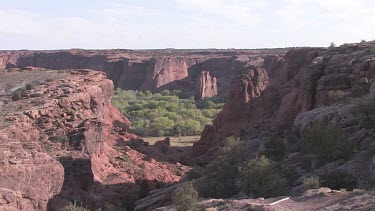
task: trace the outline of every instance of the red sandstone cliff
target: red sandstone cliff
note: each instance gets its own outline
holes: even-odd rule
[[[6,114],[1,116],[0,141],[1,171],[0,186],[0,209],[12,210],[16,209],[29,210],[57,210],[72,201],[80,201],[91,209],[99,208],[105,203],[111,203],[116,207],[121,208],[125,198],[138,193],[141,182],[146,181],[151,189],[167,184],[179,181],[183,172],[187,170],[181,165],[160,162],[137,151],[141,149],[150,150],[137,136],[127,133],[131,123],[113,107],[110,102],[114,87],[112,81],[105,78],[104,73],[88,70],[70,71],[60,72],[43,70],[39,71],[34,70],[29,73],[41,76],[46,75],[55,79],[51,82],[43,82],[31,90],[24,93],[22,99],[17,101],[10,100],[10,95],[0,95],[0,101],[6,103],[0,107],[0,112]],[[24,78],[27,73],[19,72],[11,72],[3,75],[10,74],[14,77]]]
[[[195,155],[203,155],[210,156],[215,153],[219,143],[226,137],[233,135],[242,136],[246,139],[260,138],[272,134],[278,134],[285,129],[303,125],[311,125],[311,121],[304,120],[301,124],[299,115],[314,109],[328,106],[337,101],[359,97],[370,93],[370,87],[374,80],[373,76],[374,56],[369,51],[369,44],[361,44],[345,45],[331,50],[314,48],[291,49],[284,57],[284,63],[277,74],[274,70],[270,72],[262,72],[264,80],[268,82],[261,87],[256,86],[250,73],[234,78],[231,83],[229,98],[222,111],[214,121],[212,126],[206,126],[202,134],[200,141],[194,144],[193,151]],[[269,80],[268,75],[272,76]]]
[[[197,79],[195,91],[195,100],[198,100],[207,97],[212,97],[217,95],[218,94],[217,85],[217,80],[215,77],[211,77],[209,72],[207,71],[202,71],[199,78]]]
[[[155,92],[165,89],[181,89],[192,96],[201,92],[199,84],[200,73],[204,70],[208,71],[211,77],[215,77],[217,82],[217,94],[225,95],[229,87],[230,79],[234,76],[248,63],[255,65],[262,65],[264,60],[267,59],[267,66],[272,67],[278,60],[273,58],[277,58],[285,53],[285,49],[275,50],[233,50],[206,50],[201,52],[192,50],[183,50],[170,53],[162,51],[141,51],[119,50],[98,51],[92,50],[45,51],[22,51],[0,52],[0,70],[6,68],[11,68],[40,67],[50,69],[91,69],[106,72],[108,78],[112,80],[116,88],[139,90],[149,90]]]

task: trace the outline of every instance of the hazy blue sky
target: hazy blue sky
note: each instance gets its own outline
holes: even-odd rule
[[[0,49],[51,49],[84,48],[104,49],[113,48],[129,48],[133,49],[148,48],[250,48],[273,47],[302,46],[328,46],[331,41],[339,44],[347,42],[358,42],[362,39],[369,40],[375,40],[375,0],[121,0],[0,0]]]

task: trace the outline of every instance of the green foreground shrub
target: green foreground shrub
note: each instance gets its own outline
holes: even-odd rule
[[[14,101],[18,101],[18,100],[22,99],[23,91],[19,91],[21,90],[14,92],[12,96],[12,100]]]
[[[274,172],[270,162],[263,154],[262,156],[251,160],[247,162],[241,167],[240,172],[240,182],[242,191],[248,195],[252,195],[254,197],[264,197],[266,198],[276,196],[280,194],[282,190],[281,185],[275,173]]]
[[[245,160],[246,156],[246,144],[238,139],[239,138],[229,137],[226,141],[226,146],[221,149],[216,159],[210,163],[208,167],[209,175],[204,183],[201,187],[200,191],[203,195],[207,197],[222,198],[227,198],[237,193],[240,189],[237,183],[239,172],[239,165]]]
[[[303,185],[306,191],[307,190],[312,189],[316,189],[320,188],[320,184],[319,177],[315,176],[310,176],[312,177],[307,177],[303,179]]]
[[[351,155],[353,150],[353,146],[348,140],[347,136],[342,129],[336,126],[331,123],[320,123],[318,124],[314,124],[308,132],[306,136],[301,139],[301,145],[303,153],[313,153],[319,156],[320,160],[324,162],[329,161],[335,161],[341,159],[349,159]]]
[[[342,172],[338,171],[340,172],[334,172],[328,173],[321,175],[321,182],[322,186],[337,190],[342,189],[350,190],[350,191],[358,187],[358,183],[357,178],[350,174],[344,173],[346,172]]]
[[[26,90],[31,90],[35,88],[36,87],[36,83],[32,83],[28,84],[25,86]]]
[[[272,136],[268,138],[265,143],[265,156],[276,161],[281,161],[286,153],[286,149],[285,144],[282,138],[277,136]]]
[[[193,183],[188,183],[179,188],[175,195],[174,200],[176,207],[177,211],[192,211],[196,210],[197,203],[198,193],[194,188],[192,184]]]

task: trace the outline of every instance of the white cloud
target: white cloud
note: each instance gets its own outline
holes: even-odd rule
[[[296,46],[326,46],[332,41],[338,44],[345,42],[353,42],[362,39],[370,40],[375,39],[375,1],[371,0],[282,0],[278,1],[266,0],[254,0],[250,1],[240,0],[188,0],[154,0],[151,5],[117,3],[113,4],[109,3],[103,8],[87,8],[77,15],[50,16],[30,10],[22,10],[18,9],[10,10],[0,9],[0,47],[11,49],[19,48],[42,49],[71,48],[162,48],[170,47],[187,48],[226,48],[230,47],[244,48]]]
[[[21,10],[0,10],[0,21],[1,19],[0,28],[0,33],[22,34],[31,33],[39,33],[38,29],[42,29],[44,26],[43,22],[39,20],[38,19],[37,15],[33,13]]]
[[[199,0],[188,0],[190,1],[182,0],[174,0],[177,5],[183,9],[187,10],[191,14],[201,17],[216,23],[215,16],[221,18],[225,20],[230,21],[230,24],[239,25],[246,25],[250,27],[259,25],[262,20],[262,17],[257,10],[266,6],[267,5],[266,1],[261,1],[257,0],[251,1],[245,1],[235,0],[231,1],[221,0],[207,0],[203,1]]]

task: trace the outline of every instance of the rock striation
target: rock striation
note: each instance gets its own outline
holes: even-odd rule
[[[251,72],[234,78],[231,83],[228,100],[212,125],[206,126],[199,141],[194,143],[193,152],[198,158],[198,162],[205,163],[214,156],[225,137],[232,136],[238,136],[249,143],[249,147],[253,141],[265,140],[268,136],[276,136],[283,137],[294,132],[300,137],[304,136],[306,132],[314,123],[327,121],[340,127],[346,132],[357,150],[349,161],[339,164],[333,164],[329,167],[330,171],[340,171],[354,176],[362,184],[373,184],[372,169],[372,159],[374,155],[374,135],[373,130],[363,123],[365,118],[359,111],[360,102],[372,102],[374,82],[375,54],[370,50],[375,43],[347,44],[333,49],[309,48],[291,49],[284,57],[284,61],[279,74],[271,73],[264,71],[258,71],[266,83],[256,86]],[[316,172],[323,172],[328,170],[323,167]]]
[[[195,100],[198,100],[207,97],[212,97],[217,95],[218,94],[217,85],[217,81],[216,77],[211,77],[209,72],[207,71],[202,71],[196,83],[195,94]]]
[[[14,101],[9,94],[1,95],[0,120],[0,156],[1,160],[0,197],[0,210],[59,210],[70,202],[77,201],[81,202],[90,209],[97,209],[108,203],[119,209],[124,209],[124,201],[139,193],[140,184],[145,181],[151,190],[170,183],[178,182],[183,174],[188,169],[181,165],[167,163],[158,161],[140,152],[142,148],[153,150],[136,135],[129,133],[130,123],[128,119],[123,116],[111,104],[111,100],[114,90],[113,82],[105,77],[104,73],[84,69],[59,72],[47,70],[34,70],[30,72],[39,75],[49,74],[52,78],[41,82],[34,88],[23,92],[21,99]],[[26,73],[14,71],[10,73],[4,73],[4,77],[9,74],[13,77],[24,77]]]
[[[122,50],[109,50],[105,51],[85,50],[47,51],[6,51],[0,52],[0,69],[23,68],[34,67],[58,70],[73,69],[91,69],[105,72],[108,78],[113,81],[115,88],[138,90],[148,90],[153,92],[157,92],[166,89],[179,89],[184,91],[187,95],[199,97],[199,95],[205,95],[210,96],[218,94],[225,95],[229,87],[230,79],[234,76],[249,62],[255,65],[262,64],[267,57],[267,64],[271,69],[279,56],[285,54],[286,49],[275,49],[273,50],[206,50],[202,51],[190,50],[183,50],[170,52],[167,50],[140,51]],[[208,75],[201,75],[201,71],[206,71],[211,78],[216,78],[217,91],[212,81],[207,81],[213,85],[206,93],[199,94],[205,89],[203,81],[208,80],[200,77],[207,77]]]

